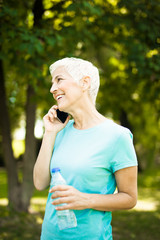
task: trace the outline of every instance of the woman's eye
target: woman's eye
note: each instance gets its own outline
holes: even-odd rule
[[[57,81],[60,82],[58,81],[62,80],[62,78],[58,78]]]

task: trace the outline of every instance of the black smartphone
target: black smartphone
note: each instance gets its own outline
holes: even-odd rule
[[[69,114],[65,112],[61,111],[58,109],[55,111],[57,112],[57,116],[58,120],[62,122],[63,124],[65,122]]]

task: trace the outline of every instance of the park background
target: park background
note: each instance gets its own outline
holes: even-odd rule
[[[49,91],[51,84],[51,78],[48,68],[51,63],[63,57],[79,57],[91,61],[100,69],[101,85],[97,100],[97,109],[107,117],[130,129],[134,136],[134,143],[138,159],[139,168],[138,185],[139,193],[137,206],[133,210],[113,212],[113,235],[115,240],[135,239],[140,240],[159,240],[160,234],[160,115],[160,0],[154,0],[57,0],[0,0],[0,240],[39,240],[40,233],[48,190],[41,192],[34,190],[32,176],[33,168],[40,145],[43,131],[42,117],[54,103],[53,98]]]

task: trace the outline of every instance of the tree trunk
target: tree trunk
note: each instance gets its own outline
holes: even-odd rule
[[[3,143],[2,145],[7,172],[8,178],[8,194],[9,204],[14,210],[21,211],[27,211],[30,203],[30,199],[32,195],[33,191],[33,166],[35,161],[36,155],[36,140],[34,136],[34,130],[36,110],[36,105],[33,101],[34,89],[29,83],[27,91],[26,114],[26,132],[25,147],[26,147],[24,156],[23,169],[23,181],[21,185],[18,179],[17,166],[16,161],[13,154],[11,134],[8,109],[7,106],[7,101],[5,89],[5,80],[4,76],[2,60],[0,60],[0,120],[0,124],[2,135]],[[35,0],[33,8],[34,20],[34,27],[39,27],[42,19],[43,12],[44,12],[42,0]]]
[[[33,101],[34,91],[33,87],[30,85],[29,85],[27,90],[27,94],[26,113],[26,130],[25,147],[25,151],[23,165],[23,174],[22,193],[22,200],[23,210],[26,212],[30,203],[30,199],[32,195],[33,191],[33,167],[35,162],[36,156],[36,140],[34,136],[34,131],[36,112],[36,105]]]
[[[27,91],[26,116],[26,131],[25,146],[25,150],[23,166],[23,173],[22,194],[22,199],[23,211],[27,211],[30,204],[30,199],[33,193],[33,167],[35,162],[36,156],[36,140],[34,136],[34,130],[36,114],[36,105],[33,100],[33,98],[35,94],[34,88],[29,83]],[[40,24],[44,10],[42,0],[35,0],[34,6],[32,11],[34,16],[34,27],[40,27]]]
[[[33,100],[33,98],[35,94],[34,88],[29,83],[27,91],[26,116],[26,131],[25,146],[25,150],[23,166],[23,174],[22,193],[22,197],[23,211],[27,211],[30,204],[30,199],[33,193],[33,167],[35,162],[36,156],[36,140],[34,136],[34,130],[36,114],[36,105]],[[40,26],[40,21],[41,23],[43,13],[44,11],[43,4],[42,0],[35,0],[32,12],[33,12],[34,18],[34,28]]]
[[[18,181],[18,175],[17,170],[16,161],[13,154],[12,145],[10,124],[7,104],[5,87],[5,83],[2,60],[0,60],[0,124],[2,136],[2,146],[4,158],[5,163],[8,177],[8,193],[9,205],[13,208],[17,210],[18,210],[21,205],[20,192],[20,185]]]

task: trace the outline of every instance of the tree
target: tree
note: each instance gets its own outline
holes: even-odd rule
[[[44,103],[42,97],[45,93],[44,86],[48,85],[44,79],[48,74],[48,65],[58,58],[68,55],[72,56],[80,48],[77,45],[81,38],[88,38],[87,42],[91,42],[91,36],[86,27],[91,24],[84,17],[92,14],[92,7],[85,1],[48,1],[36,0],[34,1],[23,1],[16,2],[16,7],[14,1],[8,1],[2,2],[2,11],[0,15],[1,23],[1,32],[2,36],[1,44],[0,69],[1,79],[0,83],[1,89],[1,99],[0,112],[3,117],[1,119],[1,124],[3,143],[3,151],[8,177],[8,193],[9,205],[15,209],[27,211],[31,195],[33,190],[32,173],[34,163],[36,158],[35,154],[36,149],[35,145],[34,130],[36,108],[37,104]],[[26,135],[25,146],[26,148],[23,161],[23,179],[21,183],[18,176],[18,170],[16,160],[13,155],[12,143],[12,131],[21,116],[25,111],[26,108]],[[14,81],[14,94],[9,88]],[[10,119],[16,119],[16,121],[10,121]],[[80,22],[81,17],[85,20]],[[24,101],[18,102],[20,98]],[[20,87],[23,91],[18,91]],[[13,112],[9,111],[13,108]]]
[[[160,46],[159,36],[160,20],[160,1],[129,1],[122,0],[113,2],[112,9],[112,17],[110,14],[109,8],[104,8],[104,14],[103,19],[108,19],[103,25],[103,29],[111,29],[113,34],[109,35],[108,31],[101,31],[104,41],[109,38],[109,45],[108,41],[104,42],[98,57],[101,68],[102,67],[104,76],[101,105],[101,109],[106,112],[111,112],[114,119],[117,119],[123,125],[134,131],[134,138],[136,145],[137,153],[139,157],[139,164],[142,168],[154,166],[155,162],[158,161],[160,137],[157,133],[159,128],[160,114],[160,56],[159,52]]]

